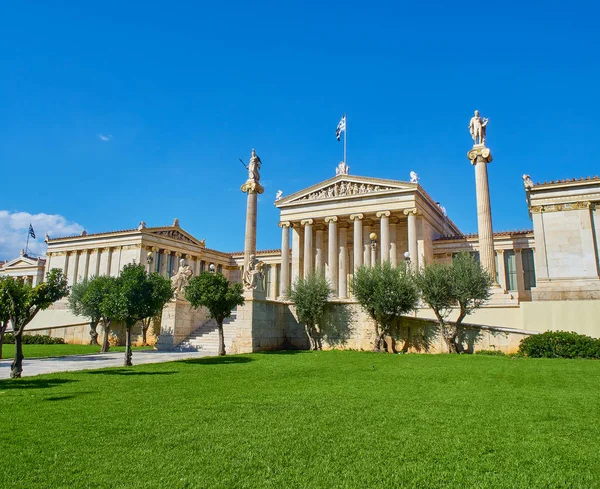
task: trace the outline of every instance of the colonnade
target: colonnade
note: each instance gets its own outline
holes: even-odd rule
[[[293,221],[283,221],[279,223],[282,230],[281,267],[279,286],[281,295],[300,277],[305,277],[313,271],[325,274],[336,296],[343,299],[348,297],[348,278],[362,265],[372,266],[379,261],[381,263],[388,262],[393,266],[398,266],[398,254],[404,259],[404,252],[408,251],[410,263],[414,266],[419,266],[418,249],[418,213],[416,207],[395,212],[384,210],[368,215],[364,213],[355,213],[347,215],[331,215],[321,219],[309,218]],[[398,248],[398,234],[407,235],[407,250]],[[292,233],[290,262],[290,228]],[[323,249],[326,235],[327,249]]]

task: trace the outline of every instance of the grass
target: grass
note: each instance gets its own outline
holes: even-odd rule
[[[54,357],[82,354],[100,353],[101,347],[97,345],[86,345],[64,344],[43,345],[27,344],[23,346],[23,353],[25,358]],[[15,347],[14,344],[4,344],[2,347],[2,360],[10,359],[14,358]],[[110,347],[110,352],[125,352],[125,346]],[[153,347],[133,347],[134,350],[153,349]]]
[[[0,453],[4,454],[0,475],[2,488],[72,488],[76,487],[131,488],[351,488],[440,487],[465,488],[600,487],[600,365],[599,361],[526,359],[481,356],[397,355],[334,351],[259,354],[191,360],[135,367],[49,375],[0,382]]]

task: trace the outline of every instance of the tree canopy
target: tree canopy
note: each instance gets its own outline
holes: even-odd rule
[[[374,350],[381,351],[382,341],[385,335],[390,335],[394,322],[403,314],[407,313],[415,308],[419,299],[419,292],[410,270],[405,264],[394,268],[388,261],[382,265],[378,264],[372,267],[362,266],[357,269],[353,281],[353,291],[357,300],[375,322],[376,330],[376,336]]]
[[[223,323],[224,319],[230,316],[234,308],[244,304],[243,289],[241,283],[232,283],[224,276],[220,273],[203,272],[197,276],[192,277],[184,290],[185,297],[194,308],[205,307],[208,311],[210,317],[216,320],[219,330],[219,344],[218,355],[226,355],[224,342],[223,329]]]
[[[490,289],[493,283],[491,275],[468,253],[461,253],[455,257],[451,264],[444,264],[440,263],[426,264],[416,277],[421,293],[424,302],[432,308],[441,327],[443,336],[448,346],[449,352],[459,352],[463,350],[459,338],[461,331],[461,324],[465,317],[484,304],[491,297]],[[458,316],[454,323],[448,322],[447,319],[454,308],[458,308]]]
[[[322,349],[321,336],[321,322],[323,318],[329,295],[333,292],[326,278],[317,272],[312,272],[305,278],[297,278],[288,294],[288,298],[295,304],[299,322],[305,323],[305,328],[310,344],[311,350],[318,350]]]

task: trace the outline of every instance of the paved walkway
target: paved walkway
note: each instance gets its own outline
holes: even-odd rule
[[[124,357],[124,351],[83,355],[76,355],[52,358],[24,358],[22,377],[51,373],[95,369],[110,367],[123,367]],[[204,351],[192,352],[167,352],[152,350],[146,351],[134,351],[132,361],[134,365],[160,363],[192,358],[199,358],[214,355],[214,353]],[[12,359],[0,360],[0,379],[9,379]]]

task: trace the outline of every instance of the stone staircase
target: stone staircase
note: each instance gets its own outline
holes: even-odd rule
[[[175,348],[175,351],[185,352],[190,351],[202,351],[217,354],[218,350],[218,343],[219,339],[218,326],[216,320],[210,319],[204,323],[193,332]],[[234,323],[236,316],[235,310],[230,317],[224,320],[223,325],[225,348],[229,351],[236,333]]]

